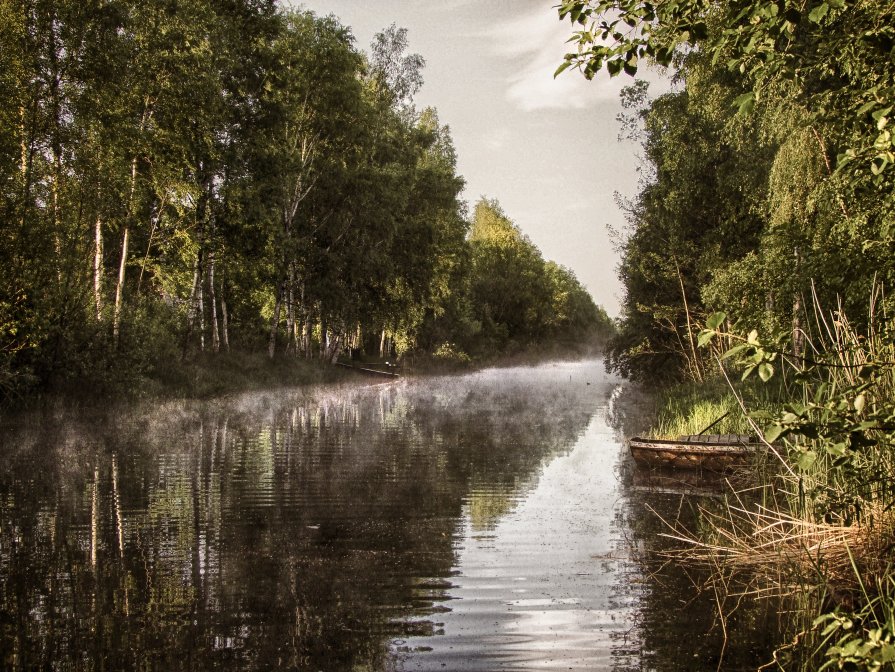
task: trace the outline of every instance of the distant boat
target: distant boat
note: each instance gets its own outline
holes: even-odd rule
[[[336,365],[344,368],[348,368],[363,373],[373,375],[377,375],[392,378],[398,378],[399,374],[394,372],[365,367],[356,366],[341,362],[336,362]]]
[[[712,435],[687,435],[672,439],[657,439],[634,437],[629,442],[631,453],[638,465],[652,467],[697,469],[719,472],[728,471],[747,464],[749,460],[762,446],[755,438],[747,435],[714,434]]]

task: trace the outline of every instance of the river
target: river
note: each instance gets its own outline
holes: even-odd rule
[[[623,402],[625,383],[605,373],[600,360],[485,370],[463,375],[253,393],[205,402],[170,402],[124,409],[48,413],[2,418],[0,441],[0,649],[4,669],[117,670],[653,670],[751,669],[768,658],[774,638],[771,608],[740,604],[724,627],[714,614],[715,595],[694,589],[693,572],[657,568],[651,556],[663,527],[658,518],[694,509],[694,496],[639,482],[619,431],[621,415],[637,413],[637,402]]]

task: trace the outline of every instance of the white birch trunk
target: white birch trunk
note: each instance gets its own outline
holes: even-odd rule
[[[122,238],[122,249],[121,253],[115,299],[113,319],[113,341],[117,345],[119,337],[123,297],[123,288],[125,280],[127,257],[128,253],[129,231],[128,227],[125,227]]]
[[[98,215],[95,222],[94,239],[93,283],[95,310],[97,321],[101,321],[103,309],[102,296],[103,272],[103,252],[102,221],[101,216]]]
[[[286,332],[287,338],[285,350],[288,353],[292,351],[294,347],[297,348],[297,343],[294,338],[295,324],[294,299],[294,270],[290,263],[286,294]]]
[[[225,351],[229,351],[228,317],[227,306],[226,302],[222,296],[220,303],[222,318],[222,340]]]
[[[208,268],[208,280],[209,298],[211,314],[211,331],[212,349],[215,353],[219,352],[220,346],[219,326],[218,321],[214,280],[215,255],[213,250],[209,251]]]
[[[204,301],[203,283],[200,281],[198,286],[197,307],[199,317],[200,329],[200,349],[203,353],[205,350],[205,324]]]

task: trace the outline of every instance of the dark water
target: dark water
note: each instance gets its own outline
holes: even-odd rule
[[[752,669],[769,655],[767,610],[744,607],[734,614],[737,636],[724,644],[711,596],[697,594],[687,573],[654,572],[651,556],[661,525],[646,507],[668,512],[685,509],[690,496],[637,482],[617,430],[622,386],[595,361],[486,371],[464,376],[251,395],[208,403],[174,403],[123,412],[3,419],[0,446],[0,658],[3,669],[114,670],[639,670]]]

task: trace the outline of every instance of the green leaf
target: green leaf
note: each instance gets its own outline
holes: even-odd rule
[[[758,372],[759,376],[764,383],[770,380],[774,373],[774,367],[770,363],[764,362],[758,366]]]
[[[862,413],[866,403],[866,399],[864,394],[862,393],[855,398],[854,403],[854,407],[857,413]]]
[[[847,445],[844,441],[839,443],[831,444],[826,444],[826,451],[831,455],[835,457],[843,457],[846,453],[847,449]]]
[[[710,343],[715,336],[715,332],[710,330],[704,330],[700,332],[698,337],[697,342],[698,347],[703,347]]]
[[[571,60],[567,60],[559,66],[555,71],[553,75],[555,79],[558,76],[572,65]]]
[[[753,110],[755,105],[755,93],[751,91],[737,97],[734,101],[733,105],[738,108],[737,114],[741,116],[750,114]]]
[[[728,350],[721,356],[721,359],[724,360],[732,357],[752,347],[746,344],[739,344]]]
[[[776,440],[787,431],[782,425],[776,424],[767,429],[764,433],[764,438],[768,443],[772,443]]]
[[[715,330],[719,328],[726,319],[726,314],[723,312],[716,312],[709,316],[706,322],[706,328],[711,330]]]
[[[857,116],[861,116],[865,114],[877,106],[878,103],[875,101],[871,101],[866,103],[859,108],[856,113]]]
[[[809,469],[817,460],[817,454],[813,451],[809,450],[800,454],[797,460],[797,464],[800,469],[805,470]]]
[[[818,23],[822,20],[829,10],[829,5],[825,2],[812,9],[808,16],[809,20],[814,23]]]

